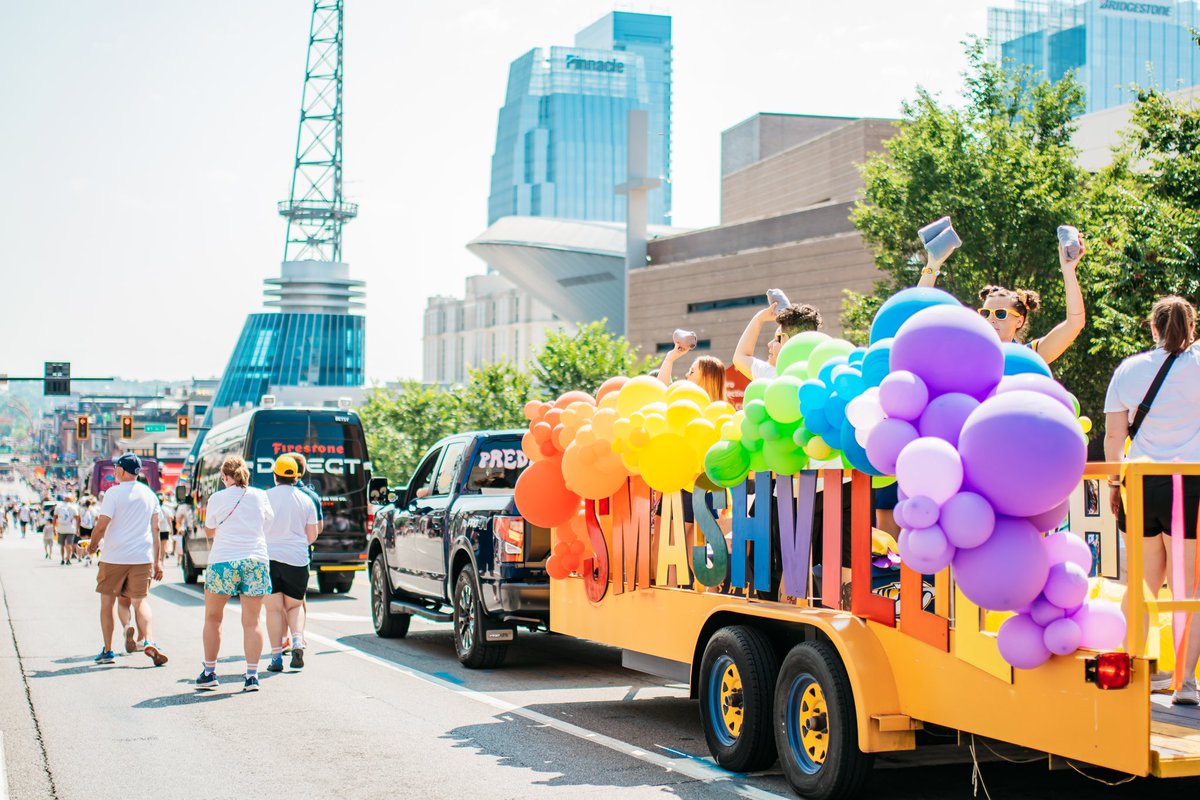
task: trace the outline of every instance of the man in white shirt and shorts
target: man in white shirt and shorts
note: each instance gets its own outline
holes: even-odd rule
[[[319,533],[316,509],[309,496],[295,485],[301,475],[301,468],[293,456],[286,454],[277,457],[274,466],[275,486],[266,492],[275,516],[266,534],[269,555],[272,592],[267,598],[266,605],[269,640],[272,645],[272,657],[267,669],[272,672],[283,672],[282,641],[288,628],[292,630],[290,667],[295,670],[303,668],[304,600],[309,578],[310,546]]]
[[[148,596],[151,580],[162,580],[162,547],[157,535],[160,505],[153,491],[136,480],[142,462],[136,455],[127,453],[114,461],[114,476],[119,483],[106,491],[88,548],[89,554],[101,549],[96,592],[101,594],[101,626],[104,647],[94,661],[98,664],[112,664],[115,659],[112,644],[115,622],[114,618],[118,597],[127,598],[131,605],[141,634],[143,652],[159,667],[169,660],[154,642],[151,629],[152,617]]]
[[[74,495],[68,494],[55,508],[53,514],[56,533],[58,537],[60,548],[60,564],[68,565],[75,556],[75,544],[78,536],[80,512],[79,508],[75,503]]]

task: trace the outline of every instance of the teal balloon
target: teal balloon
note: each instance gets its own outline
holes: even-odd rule
[[[704,465],[705,473],[709,479],[719,486],[727,488],[737,485],[745,479],[750,470],[751,454],[738,442],[722,441],[711,447],[705,457]]]
[[[1001,345],[1004,355],[1004,375],[1013,375],[1030,373],[1053,377],[1050,369],[1045,360],[1031,348],[1014,342],[1008,342]]]
[[[870,347],[863,358],[861,365],[861,374],[868,387],[879,386],[890,371],[890,352],[893,339],[887,338],[874,343]]]
[[[792,423],[798,421],[801,417],[799,393],[803,382],[796,377],[783,376],[775,379],[767,389],[765,399],[766,413],[775,421],[781,423]]]
[[[801,450],[795,447],[792,441],[784,439],[765,443],[763,454],[768,466],[771,470],[781,475],[791,475],[805,468],[808,463],[808,456]]]
[[[929,287],[913,287],[899,292],[885,301],[876,314],[870,330],[869,340],[871,344],[894,336],[904,322],[921,310],[938,305],[947,305],[960,306],[959,301],[947,292]]]

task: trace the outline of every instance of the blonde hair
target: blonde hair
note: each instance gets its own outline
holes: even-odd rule
[[[712,356],[698,356],[693,365],[696,371],[696,377],[695,382],[708,393],[711,402],[722,401],[726,400],[725,387],[725,366],[721,360]]]
[[[229,456],[223,462],[221,468],[221,474],[227,476],[233,480],[236,485],[247,488],[249,480],[249,470],[244,460],[238,456]]]

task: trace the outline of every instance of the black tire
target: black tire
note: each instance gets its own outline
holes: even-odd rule
[[[769,767],[776,759],[775,740],[772,733],[772,700],[779,667],[777,656],[767,637],[757,629],[743,626],[729,626],[716,631],[706,645],[700,665],[699,690],[701,721],[710,752],[721,767],[736,772],[756,771]]]
[[[333,592],[334,580],[328,573],[318,572],[317,575],[317,581],[318,593],[323,594],[330,594]]]
[[[393,613],[390,608],[391,593],[388,584],[385,565],[381,555],[372,561],[370,566],[371,588],[371,607],[373,628],[377,636],[384,638],[404,638],[408,631],[412,615]]]
[[[774,702],[774,729],[780,763],[785,776],[798,795],[815,800],[837,800],[852,797],[860,790],[873,764],[873,756],[859,750],[855,704],[849,678],[836,649],[828,642],[810,641],[795,646],[785,658],[779,673]]]
[[[479,595],[479,586],[473,566],[468,564],[462,568],[456,579],[453,600],[453,615],[454,643],[457,657],[464,666],[471,669],[489,669],[499,666],[507,654],[507,644],[486,643],[486,621]]]
[[[333,584],[333,590],[338,593],[343,594],[348,593],[352,586],[354,581],[354,572],[350,572],[346,573],[346,577],[341,578]]]
[[[199,578],[200,572],[194,566],[191,557],[185,545],[182,551],[181,564],[181,568],[183,576],[183,580],[185,584],[193,585],[197,583]]]

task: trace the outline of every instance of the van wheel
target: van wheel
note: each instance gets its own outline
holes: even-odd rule
[[[766,636],[756,629],[744,626],[730,626],[718,630],[709,640],[702,657],[699,678],[699,694],[702,723],[709,750],[719,765],[731,771],[742,772],[766,769],[776,760],[776,747],[772,732],[771,700],[779,667],[775,652]]]
[[[193,585],[197,583],[200,573],[194,566],[186,546],[182,549],[181,568],[183,576],[183,580],[185,584]]]
[[[348,593],[353,584],[354,578],[354,573],[350,572],[333,584],[333,591],[337,593],[344,594]]]
[[[454,643],[457,657],[465,667],[473,669],[489,669],[499,666],[507,654],[507,644],[494,644],[486,642],[486,621],[479,595],[478,583],[473,565],[466,564],[456,578],[453,602]]]
[[[390,608],[391,593],[388,588],[385,564],[382,557],[376,557],[370,566],[371,586],[371,608],[373,628],[377,636],[384,638],[402,638],[407,635],[412,615],[393,613]]]
[[[872,756],[860,751],[858,744],[857,719],[850,681],[836,649],[827,642],[809,641],[795,646],[785,658],[778,677],[774,702],[774,732],[781,765],[786,778],[799,795],[816,800],[836,800],[853,796],[861,787],[872,765]]]

